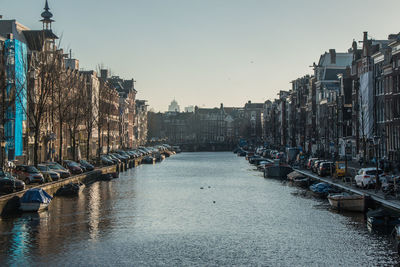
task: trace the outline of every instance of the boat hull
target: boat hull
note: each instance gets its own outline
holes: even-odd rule
[[[287,179],[287,175],[293,171],[291,167],[287,166],[266,166],[264,170],[264,177],[267,178]]]
[[[21,203],[20,205],[20,209],[25,212],[38,212],[44,210],[48,208],[49,203]]]
[[[353,196],[345,197],[347,196],[340,197],[328,196],[328,200],[330,204],[333,208],[341,210],[345,210],[359,212],[364,212],[365,210],[365,198],[362,196]]]

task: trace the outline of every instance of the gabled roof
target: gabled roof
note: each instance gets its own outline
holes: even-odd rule
[[[58,39],[58,37],[50,30],[30,30],[28,31],[23,31],[23,33],[27,42],[28,48],[33,51],[40,51],[43,49],[44,41],[48,39]]]
[[[336,62],[334,65],[331,61],[331,57],[330,53],[327,52],[320,56],[319,64],[318,65],[322,67],[329,66],[335,66],[342,67],[351,66],[353,57],[353,54],[351,53],[336,53]]]

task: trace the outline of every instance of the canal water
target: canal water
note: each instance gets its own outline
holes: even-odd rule
[[[97,182],[87,187],[79,198],[54,198],[48,211],[37,214],[27,214],[17,217],[0,219],[0,265],[64,265],[73,266],[126,265],[130,266],[163,265],[173,266],[188,265],[212,266],[229,265],[294,266],[370,266],[395,265],[399,260],[386,236],[371,234],[367,231],[363,215],[351,214],[340,214],[330,210],[327,202],[300,196],[297,189],[275,180],[264,179],[248,162],[232,153],[183,153],[174,156],[157,165],[144,165],[121,174],[119,179],[108,182]]]

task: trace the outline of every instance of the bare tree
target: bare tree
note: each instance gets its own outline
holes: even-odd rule
[[[54,89],[54,97],[53,106],[57,119],[59,130],[59,160],[62,161],[63,156],[64,134],[64,127],[66,120],[70,114],[71,110],[71,106],[74,100],[73,95],[78,82],[77,72],[71,69],[63,70],[61,77],[57,82],[58,82]]]
[[[107,131],[107,153],[111,152],[110,151],[111,139],[111,131],[114,131],[116,126],[115,123],[115,118],[118,117],[118,111],[116,106],[115,108],[115,103],[117,96],[118,98],[118,93],[113,89],[109,85],[107,81],[101,80],[100,84],[99,93],[98,125],[99,137],[99,147],[98,156],[100,156],[101,144],[102,137],[104,129]]]
[[[71,142],[72,156],[73,160],[77,160],[77,155],[78,135],[80,127],[83,121],[84,105],[84,96],[83,92],[85,89],[85,83],[83,79],[83,75],[81,75],[78,70],[74,70],[72,75],[69,75],[69,78],[73,80],[71,82],[73,86],[72,89],[69,93],[69,108],[67,114],[64,118],[66,124],[70,134]]]
[[[84,78],[86,86],[83,92],[83,121],[85,125],[86,137],[86,159],[89,160],[90,156],[90,145],[92,134],[94,129],[98,123],[99,117],[99,97],[98,92],[93,91],[94,87],[92,85],[90,81],[91,78],[89,74]]]
[[[44,122],[49,120],[51,102],[50,102],[54,87],[56,87],[58,79],[60,79],[63,56],[59,51],[50,52],[45,50],[44,51],[32,52],[29,67],[30,77],[32,77],[28,82],[27,105],[28,107],[26,111],[27,117],[28,118],[30,131],[34,132],[34,146],[33,150],[34,154],[34,164],[37,165],[39,161],[39,143],[41,139],[41,133]]]

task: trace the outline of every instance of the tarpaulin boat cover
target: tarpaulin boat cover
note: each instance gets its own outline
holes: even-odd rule
[[[329,184],[323,183],[320,183],[310,186],[310,189],[315,192],[322,193],[330,193],[328,192],[332,189]]]
[[[21,202],[24,203],[44,203],[49,204],[52,199],[52,197],[46,192],[43,189],[39,188],[33,188],[35,189],[30,189],[25,193],[21,199]]]

